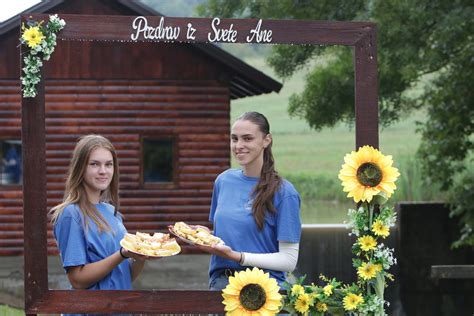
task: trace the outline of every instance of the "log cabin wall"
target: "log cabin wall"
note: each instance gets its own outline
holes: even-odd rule
[[[111,139],[118,152],[121,175],[121,210],[125,216],[125,223],[129,230],[153,231],[165,229],[167,225],[179,220],[203,224],[207,222],[213,180],[217,174],[229,166],[229,90],[227,86],[201,77],[201,79],[160,80],[120,79],[50,79],[46,81],[46,105],[48,208],[56,205],[62,197],[67,169],[73,148],[79,136],[91,133],[101,134]],[[142,136],[176,136],[176,180],[173,188],[148,188],[141,182],[141,140]],[[22,254],[22,202],[21,187],[2,189],[0,204],[1,229],[4,236],[0,242],[0,254]],[[0,139],[20,138],[20,92],[16,81],[7,80],[1,82],[2,99],[0,103],[1,125]],[[56,78],[53,62],[47,73]],[[50,234],[50,251],[54,252],[54,242]],[[60,68],[58,77],[67,75]],[[100,78],[96,73],[91,72],[91,78]],[[106,73],[103,68],[96,68],[98,72]],[[116,66],[113,75],[120,74]],[[69,67],[74,72],[77,67]]]
[[[228,145],[229,135],[230,96],[228,76],[225,70],[211,59],[186,44],[83,42],[59,42],[50,61],[45,64],[44,71],[46,82],[47,181],[48,209],[60,202],[62,198],[66,173],[74,145],[80,136],[91,133],[101,134],[109,138],[117,149],[121,174],[120,179],[121,210],[125,217],[125,225],[131,231],[150,231],[165,230],[167,225],[179,220],[202,224],[207,222],[213,182],[217,174],[229,167],[230,162]],[[0,139],[21,139],[18,34],[16,29],[5,35],[0,52],[1,63],[0,68]],[[172,136],[175,140],[175,182],[173,186],[163,187],[148,187],[141,182],[141,139],[145,136]],[[0,255],[21,255],[23,251],[22,191],[20,186],[0,186]],[[116,12],[102,4],[107,1],[95,1],[93,8],[76,8],[88,1],[70,1],[69,6],[61,5],[53,12],[100,14],[136,14],[132,12]],[[56,253],[56,245],[49,229],[48,240],[49,254]]]

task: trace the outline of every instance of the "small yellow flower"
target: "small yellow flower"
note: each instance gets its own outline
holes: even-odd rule
[[[25,30],[22,36],[22,37],[30,48],[34,48],[45,38],[41,31],[40,31],[39,27],[35,26],[34,27],[30,27]]]
[[[319,302],[316,305],[316,307],[317,311],[322,312],[326,312],[328,309],[327,305],[325,303]]]
[[[308,312],[310,305],[310,297],[308,294],[304,293],[300,295],[299,295],[295,304],[295,308],[298,312],[302,314],[306,314]]]
[[[364,280],[369,280],[375,277],[378,271],[376,271],[380,268],[376,267],[380,265],[376,265],[369,262],[364,262],[357,270],[357,274]],[[380,269],[381,271],[381,266]]]
[[[384,225],[380,220],[376,220],[373,224],[372,229],[372,231],[375,235],[380,236],[384,238],[388,236],[389,236],[389,227]]]
[[[329,285],[324,286],[323,291],[326,296],[330,296],[333,292],[332,289],[333,291],[333,286],[331,284],[327,284]]]
[[[343,299],[343,305],[345,310],[349,311],[354,310],[356,309],[358,305],[364,302],[364,300],[361,294],[348,293]]]
[[[376,240],[371,236],[367,235],[368,236],[363,236],[357,239],[360,246],[363,251],[368,251],[372,250],[376,248],[377,244]]]
[[[302,285],[296,284],[294,285],[293,285],[291,290],[291,294],[295,296],[298,296],[304,293],[304,287]]]
[[[385,277],[392,281],[394,281],[394,277],[393,274],[387,273],[383,274],[385,275]]]

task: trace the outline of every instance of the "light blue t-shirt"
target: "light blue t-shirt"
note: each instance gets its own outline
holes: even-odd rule
[[[115,210],[112,205],[105,203],[96,204],[97,209],[110,226],[111,231],[107,232],[99,232],[97,226],[94,221],[89,220],[87,230],[85,230],[83,215],[76,204],[69,205],[65,208],[54,226],[54,235],[57,242],[64,268],[75,266],[80,266],[99,261],[111,255],[120,249],[120,241],[127,232],[124,226],[120,215],[114,215]],[[129,260],[125,260],[111,271],[111,273],[87,289],[94,290],[127,290],[132,289],[131,282],[131,268]]]
[[[258,182],[259,178],[244,176],[242,169],[228,169],[217,177],[214,186],[209,220],[214,223],[214,233],[235,251],[240,251],[252,253],[274,253],[279,251],[278,241],[294,243],[299,243],[301,234],[300,205],[300,198],[298,193],[290,182],[283,180],[280,188],[274,196],[273,202],[276,209],[276,213],[267,212],[263,230],[259,230],[254,218],[252,209],[253,193],[254,188]],[[230,269],[241,270],[246,269],[236,262],[213,255],[211,259],[209,273],[211,282],[222,273],[222,269]],[[281,271],[265,270],[280,283],[285,280],[286,273]]]

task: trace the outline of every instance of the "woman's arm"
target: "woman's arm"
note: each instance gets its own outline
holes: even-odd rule
[[[273,253],[258,254],[256,253],[243,253],[243,258],[240,264],[244,266],[250,266],[273,270],[280,271],[291,272],[295,269],[298,260],[299,248],[299,243],[293,243],[283,242],[279,241],[279,252]]]
[[[110,256],[102,260],[81,266],[70,267],[67,272],[68,279],[74,289],[86,289],[103,279],[118,265],[124,260],[134,259],[131,263],[131,277],[133,282],[136,279],[143,269],[145,262],[149,257],[129,252],[126,249],[122,248],[122,254],[118,251],[114,253]]]
[[[239,263],[243,266],[249,266],[280,271],[290,272],[294,270],[297,263],[299,251],[299,243],[280,242],[279,243],[279,251],[275,253],[255,253],[239,252],[232,250],[229,246],[223,245],[212,246],[214,247],[195,245],[200,249],[204,251]]]
[[[121,256],[119,251],[106,258],[96,262],[87,264],[82,266],[69,267],[67,273],[68,278],[71,284],[74,289],[86,289],[98,282],[102,279],[106,277],[111,271],[125,259]]]

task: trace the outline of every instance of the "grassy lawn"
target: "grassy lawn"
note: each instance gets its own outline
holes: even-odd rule
[[[0,316],[24,316],[25,314],[23,310],[15,309],[10,307],[6,305],[0,305]]]

